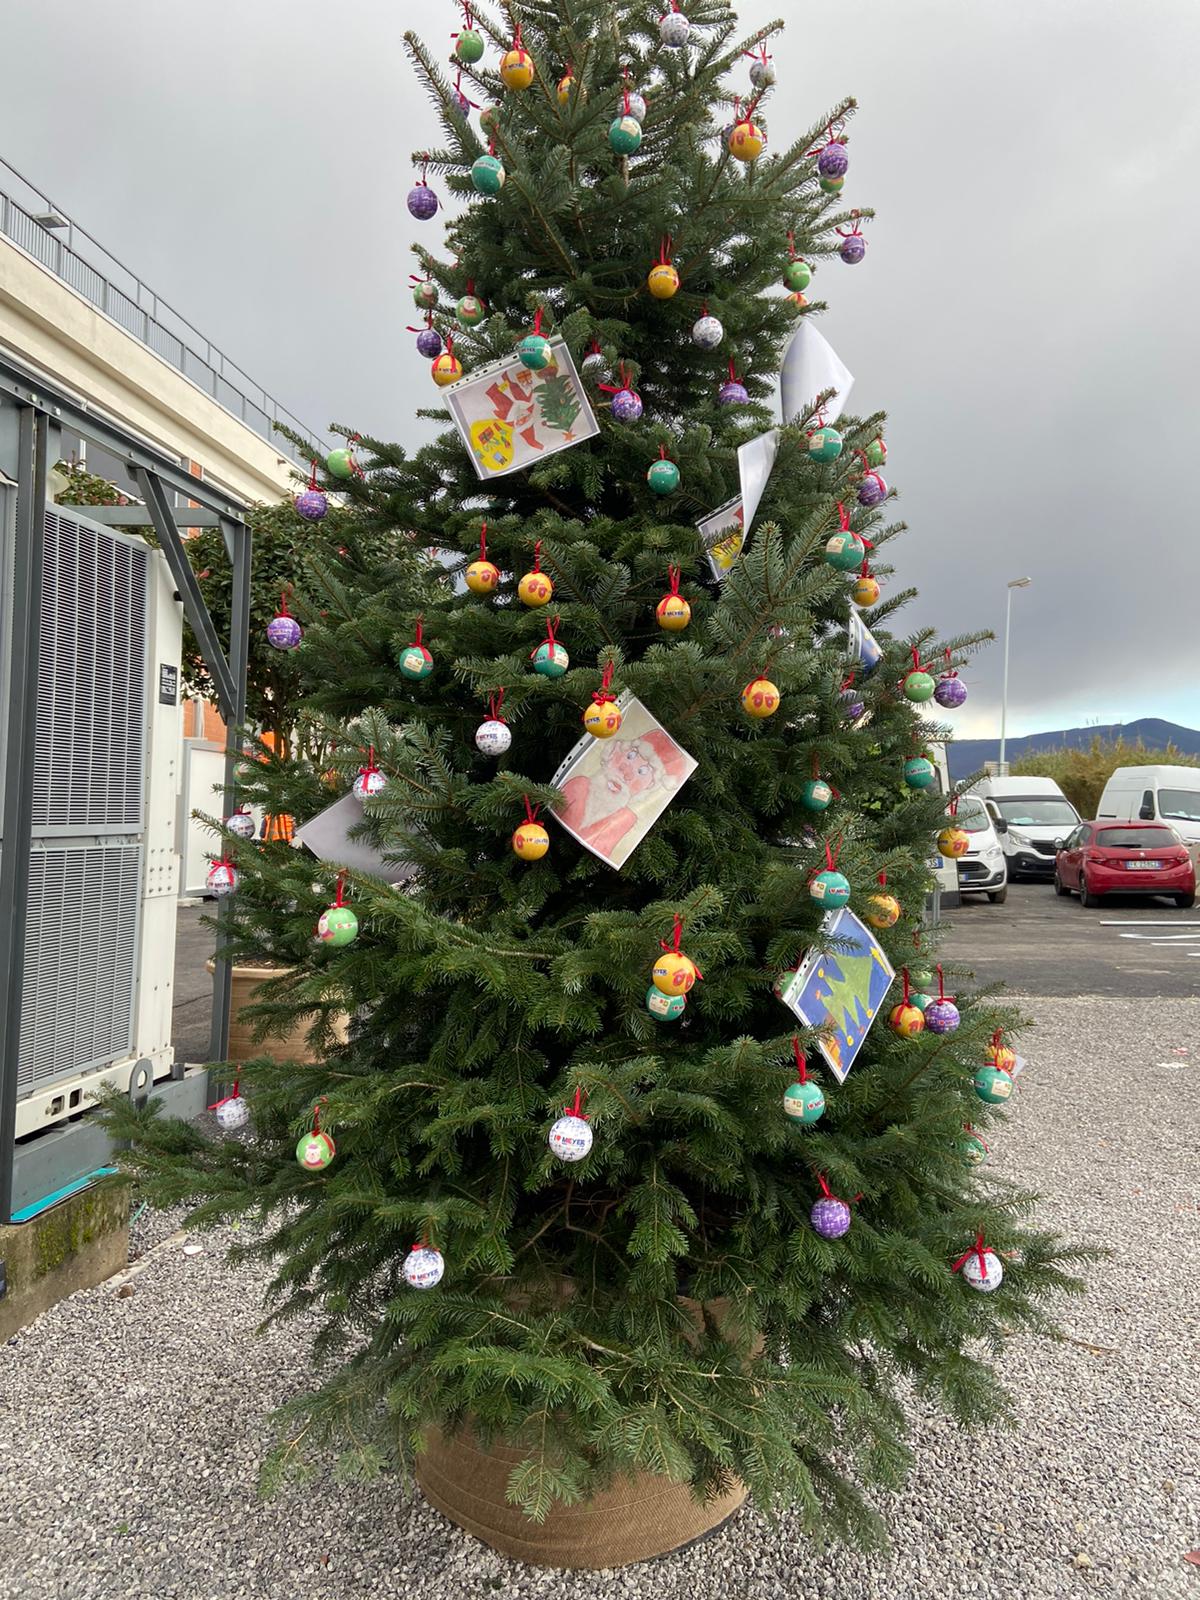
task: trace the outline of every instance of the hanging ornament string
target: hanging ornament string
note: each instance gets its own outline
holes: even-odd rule
[[[965,1122],[963,1125],[964,1132],[977,1141],[983,1147],[984,1151],[990,1154],[990,1147],[980,1133],[975,1129],[971,1123]]]
[[[865,554],[860,569],[860,576],[864,578],[870,577],[869,556]]]
[[[533,330],[534,335],[541,336],[543,311],[540,305],[536,310],[533,325]]]
[[[632,389],[632,382],[626,362],[622,360],[619,364],[617,372],[618,381],[616,385],[603,384],[597,385],[602,392],[613,394]]]
[[[285,617],[290,615],[288,604],[288,594],[289,590],[285,588],[281,593],[281,597],[278,615]]]
[[[673,596],[679,596],[680,590],[681,568],[676,565],[669,565],[668,572],[669,593]]]
[[[344,903],[344,887],[345,877],[344,873],[339,873],[336,885],[335,898],[333,903],[335,907],[342,907]]]
[[[829,1187],[825,1174],[817,1174],[817,1180],[822,1192],[823,1199],[838,1200],[841,1198],[834,1194]],[[853,1205],[858,1203],[862,1198],[861,1191],[853,1197],[849,1204]]]
[[[542,546],[542,542],[539,538],[535,543],[533,555],[533,561],[532,572],[536,574],[541,572],[540,558]]]
[[[805,153],[807,159],[816,156],[830,143],[849,143],[844,131],[845,123],[843,118],[839,117],[831,120],[823,131],[824,143],[815,145]]]
[[[506,690],[502,688],[489,695],[488,706],[488,714],[489,720],[505,723],[506,719],[502,716],[502,708]]]
[[[546,626],[546,637],[543,643],[552,647],[557,644],[557,632],[561,618],[557,614],[553,619],[548,619]],[[541,646],[537,646],[530,654],[529,659],[534,659]]]
[[[789,259],[793,260],[797,259],[797,254],[795,248],[795,236],[793,230],[788,230],[787,235],[789,254]]]
[[[482,520],[480,530],[480,549],[479,560],[485,563],[488,559],[486,538],[487,530],[487,522]]]
[[[353,475],[361,479],[365,479],[365,474],[353,455],[354,447],[361,442],[361,434],[355,432],[348,437],[348,446],[351,453],[350,466]]]
[[[472,109],[479,109],[479,103],[473,101],[465,94],[461,87],[462,70],[460,68],[456,74],[454,89],[456,97],[461,99],[466,105]]]
[[[418,649],[422,647],[423,641],[423,614],[417,616],[415,624],[415,645]]]
[[[857,210],[851,213],[853,221],[853,227],[849,230],[845,230],[839,227],[834,230],[841,238],[846,239],[853,237],[862,237],[862,232],[859,221],[859,214]]]
[[[887,883],[887,876],[886,871],[880,871],[877,876],[877,881],[881,887],[886,887]]]
[[[904,1006],[908,1006],[910,999],[910,977],[908,969],[906,965],[902,970],[903,991],[902,1002]]]
[[[320,1114],[321,1105],[328,1105],[327,1097],[323,1096],[318,1099],[313,1108],[311,1134],[315,1137],[321,1135]]]
[[[802,1085],[807,1083],[808,1077],[805,1054],[801,1048],[798,1036],[794,1036],[791,1041],[796,1064],[797,1080]]]
[[[681,954],[681,939],[683,924],[683,919],[679,913],[675,913],[673,917],[673,924],[671,940],[667,941],[660,940],[660,949],[677,955]],[[692,965],[696,972],[697,978],[703,981],[704,975],[693,960]]]
[[[949,678],[958,678],[958,671],[951,666],[951,650],[947,647],[944,652],[945,666],[943,676]]]
[[[536,824],[541,807],[540,802],[536,805],[531,806],[528,795],[522,795],[525,808],[527,824]]]
[[[975,1243],[956,1261],[952,1265],[951,1271],[956,1272],[960,1271],[971,1257],[975,1256],[978,1260],[981,1276],[986,1284],[988,1277],[988,1272],[983,1232],[978,1232]]]
[[[425,330],[411,325],[406,325],[406,331],[414,333],[419,333],[423,331],[433,329],[433,314],[432,309],[427,311],[426,318]]]
[[[741,375],[735,371],[735,360],[731,357],[728,364],[729,381],[732,383],[737,383],[741,382]]]
[[[589,349],[589,354],[603,356],[603,352],[598,338],[594,334]]]
[[[670,266],[672,262],[673,242],[672,236],[668,234],[662,236],[658,260],[658,264]]]
[[[943,1000],[947,999],[944,988],[944,977],[942,965],[938,963],[935,968],[938,978],[939,996],[939,1000]]]
[[[376,766],[374,744],[369,745],[367,764],[359,769],[359,776],[365,779],[379,770]]]
[[[593,692],[593,699],[596,704],[601,705],[615,701],[618,697],[610,690],[615,667],[615,663],[610,659],[605,666],[599,690]]]
[[[311,460],[311,467],[308,489],[310,492],[318,490],[317,469],[317,464],[316,460]]]
[[[770,59],[765,41],[758,51],[743,51],[742,53],[745,58],[753,62],[761,62],[765,67]]]
[[[582,1108],[583,1101],[586,1097],[586,1092],[577,1086],[575,1091],[573,1103],[563,1107],[563,1114],[575,1117],[584,1121],[590,1120]]]
[[[215,1111],[220,1107],[240,1097],[240,1073],[234,1080],[230,1093],[222,1097],[207,1107],[208,1111]]]
[[[1011,1076],[1011,1068],[1002,1061],[1001,1054],[1003,1048],[1003,1029],[998,1027],[993,1032],[990,1042],[994,1055],[992,1064],[999,1070],[1003,1071]]]
[[[848,676],[841,681],[840,688],[843,691],[853,688],[855,683],[856,669],[852,669]]]
[[[957,818],[958,802],[958,797],[956,794],[949,804],[947,808],[949,815],[953,818]]]

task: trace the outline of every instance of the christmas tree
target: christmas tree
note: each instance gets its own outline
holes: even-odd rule
[[[303,648],[325,668],[310,711],[330,743],[336,792],[367,768],[365,825],[399,881],[349,875],[357,938],[312,940],[338,873],[280,845],[226,841],[241,871],[233,949],[290,965],[262,1015],[313,1019],[316,1063],[256,1063],[241,1075],[254,1137],[223,1142],[147,1110],[118,1119],[157,1195],[196,1203],[195,1224],[255,1218],[262,1226],[238,1251],[274,1262],[272,1317],[316,1312],[322,1381],[288,1411],[278,1466],[331,1442],[363,1473],[413,1454],[431,1424],[519,1446],[510,1494],[535,1520],[630,1471],[662,1472],[710,1496],[740,1477],[760,1505],[797,1504],[807,1527],[869,1537],[879,1530],[863,1491],[904,1475],[905,1395],[916,1390],[968,1423],[1004,1414],[1004,1392],[980,1352],[1019,1326],[1050,1330],[1048,1306],[1076,1253],[1027,1221],[1032,1201],[973,1164],[1013,1064],[994,995],[935,996],[936,935],[923,925],[935,834],[958,848],[924,748],[945,731],[920,711],[936,688],[926,663],[961,664],[975,640],[887,631],[907,593],[878,598],[902,524],[887,518],[882,415],[852,418],[825,392],[779,422],[775,393],[787,343],[825,300],[803,301],[815,268],[836,300],[838,275],[863,259],[863,219],[842,197],[851,100],[797,129],[773,89],[772,26],[745,38],[726,0],[693,0],[687,16],[636,0],[530,0],[470,15],[448,69],[412,34],[407,45],[445,132],[428,174],[459,202],[441,248],[418,249],[423,357],[450,389],[454,425],[414,452],[365,438],[353,546],[321,589]],[[302,816],[330,798],[312,774],[275,760],[254,775],[251,797]],[[745,545],[722,573],[697,524],[745,525]],[[759,504],[746,505],[738,447],[775,452]]]

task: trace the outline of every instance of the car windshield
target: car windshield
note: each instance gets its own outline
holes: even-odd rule
[[[1200,822],[1200,788],[1193,790],[1163,788],[1158,791],[1158,804],[1159,814],[1164,818]]]
[[[1131,826],[1099,829],[1095,841],[1096,847],[1132,850],[1166,850],[1176,846],[1177,840],[1172,830],[1165,828],[1155,828]]]
[[[990,819],[982,802],[965,797],[960,797],[954,819],[955,824],[971,835],[987,832],[990,827]]]
[[[1052,797],[1038,797],[1014,798],[998,798],[994,801],[1004,819],[1012,826],[1074,826],[1078,819],[1072,807],[1066,800]]]

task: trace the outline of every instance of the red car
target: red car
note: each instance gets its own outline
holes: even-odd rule
[[[1171,827],[1159,822],[1091,822],[1080,825],[1064,840],[1058,840],[1054,884],[1056,894],[1065,896],[1077,890],[1082,907],[1094,907],[1108,894],[1160,894],[1172,897],[1181,908],[1191,908],[1195,904],[1196,872],[1189,853]]]

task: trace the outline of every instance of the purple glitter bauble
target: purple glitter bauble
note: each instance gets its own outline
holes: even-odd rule
[[[292,616],[279,614],[275,616],[267,626],[267,637],[270,644],[279,650],[290,650],[295,648],[301,643],[302,633],[300,626]]]
[[[721,385],[717,396],[718,404],[722,406],[743,405],[750,403],[748,392],[742,383],[736,380],[730,380]]]
[[[635,422],[641,418],[643,411],[642,399],[635,391],[627,388],[616,391],[612,398],[611,413],[614,419],[623,423]]]
[[[306,520],[315,522],[324,518],[328,509],[328,501],[324,493],[315,489],[307,489],[296,496],[295,507],[298,514]]]
[[[928,1031],[940,1035],[949,1034],[958,1028],[960,1021],[960,1015],[957,1007],[951,999],[940,998],[931,1002],[925,1010],[925,1026]]]
[[[851,234],[844,238],[839,251],[840,258],[847,264],[858,264],[865,257],[866,240],[861,234]]]
[[[817,162],[818,173],[825,178],[839,178],[844,176],[848,169],[848,157],[844,143],[834,141],[828,144],[821,150]]]
[[[962,705],[968,696],[965,684],[957,676],[946,676],[939,679],[934,692],[934,700],[944,708],[953,709]]]
[[[430,326],[419,332],[416,342],[416,347],[419,354],[428,359],[433,360],[443,352],[443,339],[439,332]]]
[[[813,1206],[810,1213],[811,1226],[822,1237],[828,1239],[840,1238],[847,1233],[851,1225],[851,1208],[842,1200],[835,1197],[819,1199]]]
[[[871,508],[880,504],[886,499],[888,492],[888,487],[885,481],[875,472],[865,477],[859,487],[857,493],[858,502],[864,507]]]
[[[408,209],[413,217],[419,220],[429,220],[436,214],[439,208],[438,198],[432,189],[426,184],[418,184],[409,191],[407,198]]]

